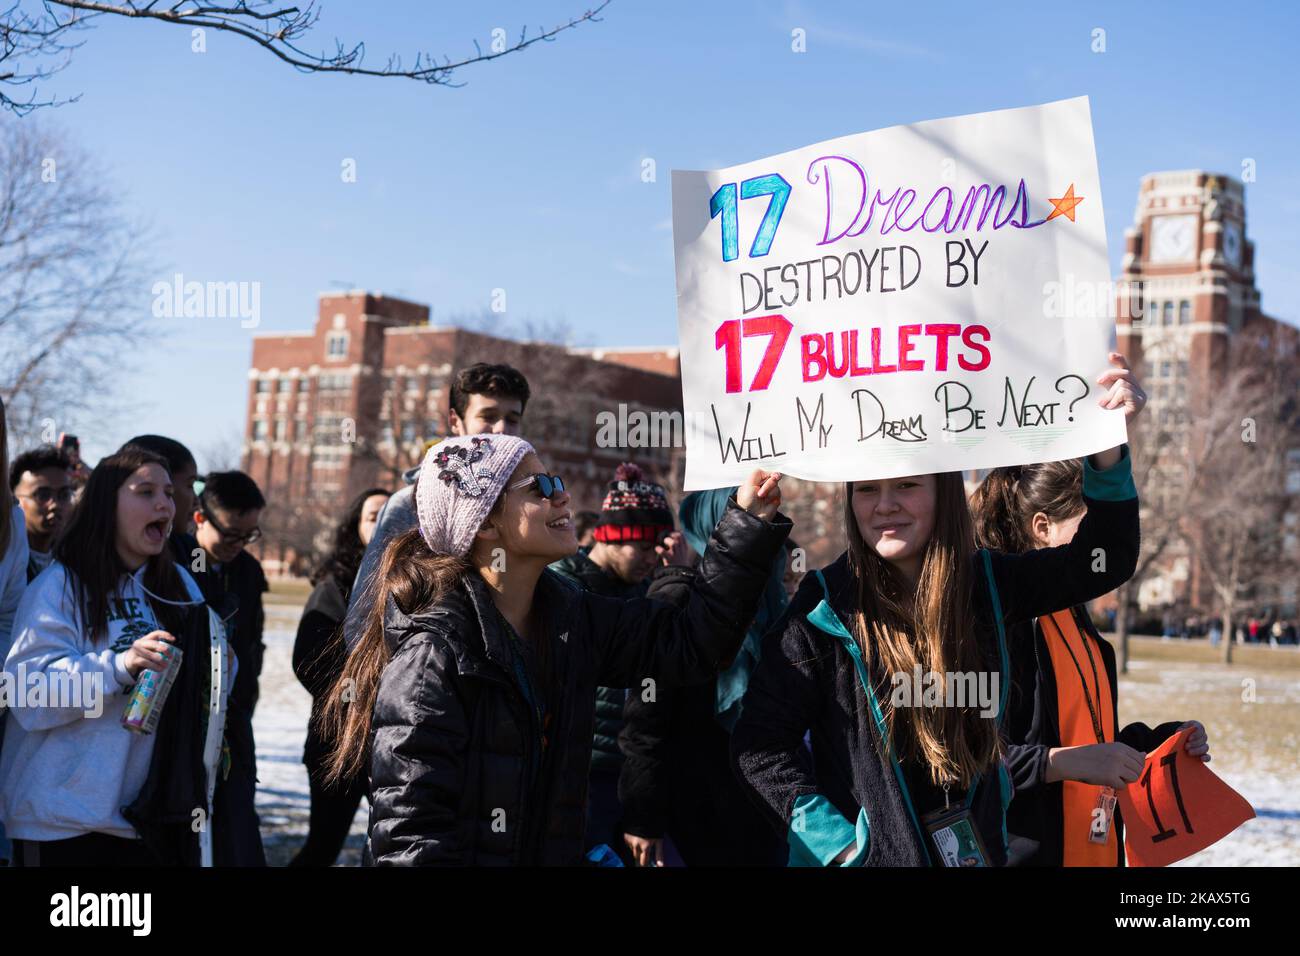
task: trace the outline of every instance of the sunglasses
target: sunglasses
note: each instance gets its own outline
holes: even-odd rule
[[[538,492],[541,497],[548,499],[565,490],[564,483],[560,476],[539,473],[508,486],[507,490],[513,490],[531,487]]]

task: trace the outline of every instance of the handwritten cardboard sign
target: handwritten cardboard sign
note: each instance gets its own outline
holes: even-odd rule
[[[1255,815],[1249,803],[1211,771],[1199,757],[1189,757],[1183,748],[1193,729],[1188,728],[1170,737],[1147,756],[1141,777],[1118,794],[1124,823],[1126,860],[1130,866],[1167,866],[1212,845]]]
[[[734,485],[758,466],[813,480],[878,478],[1078,457],[1123,443],[1123,413],[1099,409],[1096,380],[1115,337],[1103,212],[1088,100],[1083,97],[1038,106],[936,120],[848,136],[724,170],[673,172],[673,219],[689,489]]]

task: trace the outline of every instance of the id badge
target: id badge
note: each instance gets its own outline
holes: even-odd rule
[[[1115,790],[1110,787],[1102,787],[1097,804],[1092,812],[1089,831],[1089,842],[1105,845],[1108,841],[1117,799]]]
[[[961,807],[935,811],[925,815],[923,822],[931,841],[932,847],[936,850],[943,865],[947,867],[989,867],[988,855],[968,809]]]

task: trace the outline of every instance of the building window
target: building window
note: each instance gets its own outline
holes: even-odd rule
[[[1179,326],[1189,325],[1191,320],[1191,302],[1184,300],[1179,303],[1178,322]]]
[[[403,443],[411,443],[416,441],[418,437],[416,425],[412,422],[404,423],[401,430],[402,438]]]
[[[1172,326],[1174,321],[1173,316],[1174,304],[1170,301],[1163,304],[1163,317],[1162,324],[1165,326]]]
[[[280,379],[278,390],[281,393],[289,393],[292,389],[292,379]]]
[[[1153,300],[1148,302],[1145,315],[1154,321],[1158,321],[1159,315],[1159,303]]]
[[[346,357],[348,348],[349,336],[346,331],[332,331],[326,337],[326,352],[327,358],[335,360]]]
[[[276,441],[281,441],[285,440],[287,423],[284,419],[277,419],[275,427],[275,437]]]
[[[307,437],[307,421],[299,419],[295,424],[295,440],[300,442],[305,440]]]
[[[256,386],[256,393],[261,394],[270,392],[272,383],[269,379],[258,379]]]
[[[1187,360],[1179,360],[1177,364],[1178,375],[1185,378],[1188,375],[1189,367]]]
[[[268,432],[267,422],[264,420],[254,420],[253,440],[265,440],[267,436]]]

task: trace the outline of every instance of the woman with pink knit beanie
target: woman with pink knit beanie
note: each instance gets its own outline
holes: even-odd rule
[[[375,608],[323,715],[328,735],[339,742],[330,769],[338,779],[369,769],[371,809],[366,859],[376,865],[565,865],[582,863],[596,686],[627,687],[648,696],[657,688],[705,683],[736,653],[791,524],[780,512],[780,474],[756,470],[731,499],[703,557],[690,597],[680,608],[649,599],[621,601],[579,590],[546,566],[577,550],[570,500],[560,476],[548,474],[533,447],[508,434],[449,438],[428,450],[415,491],[420,526],[391,541],[375,578]]]

